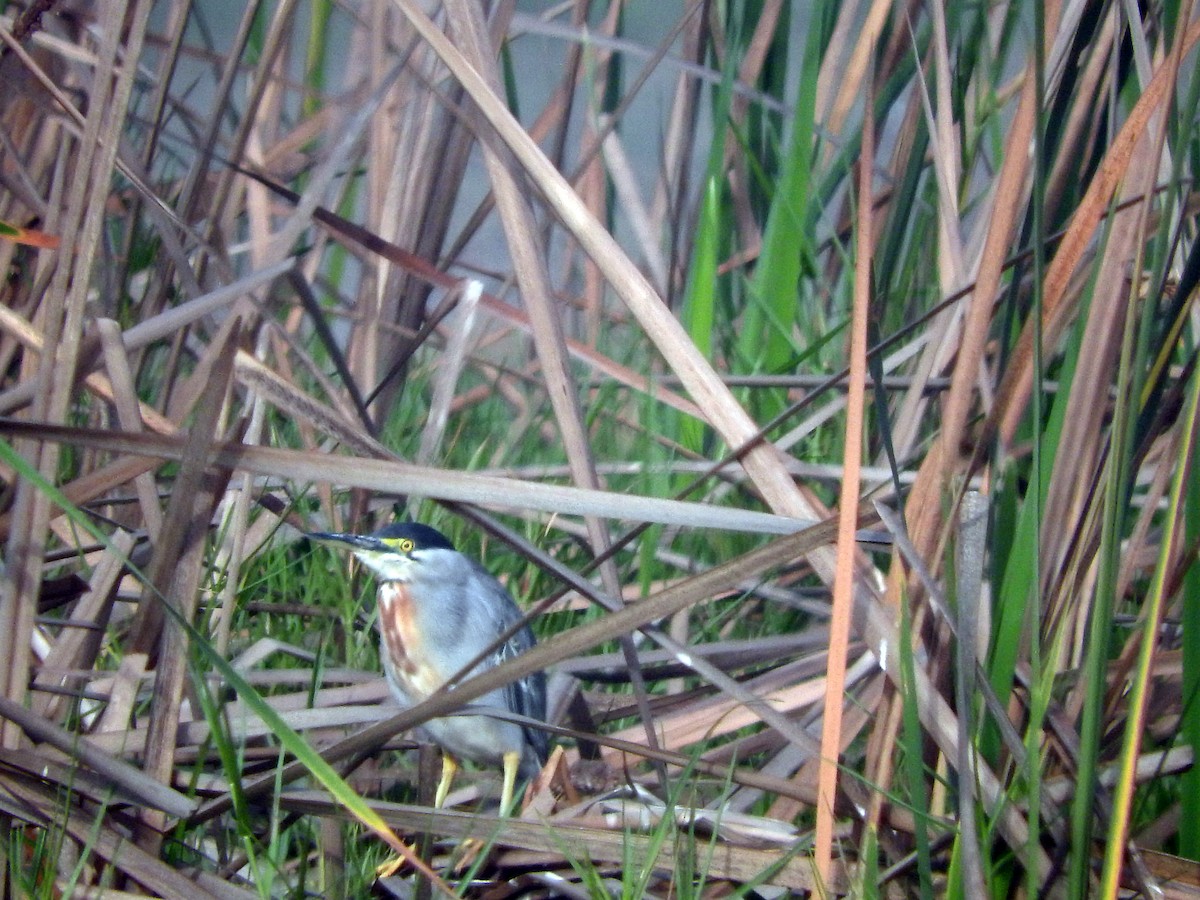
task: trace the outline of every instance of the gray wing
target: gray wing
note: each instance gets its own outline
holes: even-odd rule
[[[504,691],[506,705],[518,714],[541,721],[546,721],[546,680],[543,671],[537,671],[505,686]],[[525,738],[540,764],[545,764],[548,755],[549,742],[547,733],[539,728],[523,726]],[[526,650],[533,642],[531,633]]]
[[[546,680],[543,672],[537,671],[506,685],[503,689],[505,707],[516,714],[541,721],[546,721]],[[484,570],[487,578],[494,590],[503,596],[489,606],[496,611],[496,635],[508,630],[523,617],[523,613],[500,583]],[[493,653],[491,664],[495,665],[521,654],[532,648],[536,642],[529,626],[524,625]],[[540,763],[545,763],[550,744],[546,732],[538,728],[523,727],[525,738]]]

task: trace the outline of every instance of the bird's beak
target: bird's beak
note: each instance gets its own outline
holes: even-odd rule
[[[389,549],[381,540],[372,536],[349,533],[306,532],[305,536],[314,542],[328,546],[355,551],[372,551],[381,552]]]

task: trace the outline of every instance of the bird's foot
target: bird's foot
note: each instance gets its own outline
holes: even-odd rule
[[[403,856],[396,856],[391,859],[386,861],[378,866],[375,871],[376,880],[381,880],[387,878],[393,877],[399,873],[404,867],[407,861]]]

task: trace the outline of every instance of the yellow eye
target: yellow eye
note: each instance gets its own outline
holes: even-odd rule
[[[407,554],[414,549],[414,542],[410,539],[405,538],[398,541],[398,547],[400,551]]]

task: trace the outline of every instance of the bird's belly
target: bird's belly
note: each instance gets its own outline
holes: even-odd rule
[[[522,730],[518,725],[485,716],[463,715],[459,716],[448,716],[428,721],[422,727],[431,739],[453,755],[483,765],[495,765],[501,762],[505,754],[512,752],[520,754],[524,751],[525,742]]]
[[[378,610],[383,662],[392,685],[404,692],[411,703],[420,702],[440,687],[444,680],[436,668],[429,663],[426,648],[416,621],[418,612],[403,583],[387,581],[378,591]]]

